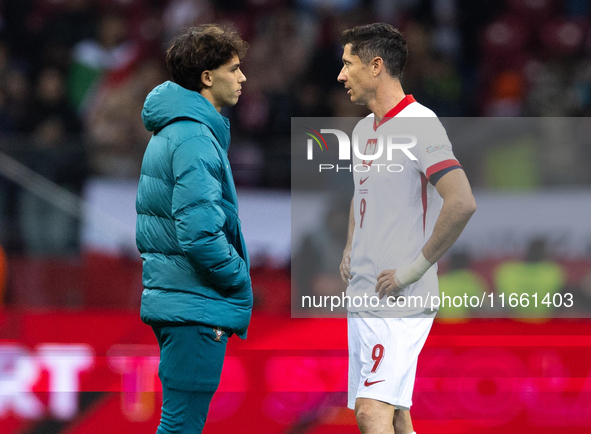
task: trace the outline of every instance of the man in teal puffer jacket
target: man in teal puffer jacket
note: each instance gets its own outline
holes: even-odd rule
[[[143,159],[136,203],[137,217],[136,241],[143,260],[143,290],[141,305],[141,319],[153,327],[160,347],[159,375],[163,386],[163,408],[158,433],[201,433],[211,399],[219,383],[228,336],[234,333],[245,339],[252,308],[252,296],[248,255],[241,231],[236,192],[227,154],[230,143],[229,121],[219,113],[223,107],[236,105],[242,84],[246,79],[238,66],[248,47],[232,29],[215,25],[205,25],[186,30],[173,41],[167,52],[166,62],[174,81],[160,84],[147,96],[142,114],[145,127],[153,133]]]

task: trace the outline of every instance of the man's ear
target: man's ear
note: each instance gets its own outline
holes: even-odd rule
[[[205,87],[211,87],[212,85],[212,75],[211,70],[206,70],[202,72],[201,76],[201,80]]]
[[[381,73],[381,71],[385,68],[383,60],[381,57],[375,57],[371,60],[370,64],[372,69],[372,72],[374,77]]]

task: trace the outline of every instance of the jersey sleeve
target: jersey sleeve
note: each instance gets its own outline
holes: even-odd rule
[[[410,151],[416,156],[419,169],[433,184],[440,178],[436,175],[444,170],[446,172],[451,170],[462,167],[456,158],[453,152],[451,143],[443,126],[437,118],[426,118],[420,120],[421,124],[420,129],[423,133],[417,136],[417,144]]]

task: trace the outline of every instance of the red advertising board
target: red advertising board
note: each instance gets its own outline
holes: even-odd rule
[[[588,433],[591,426],[591,320],[556,320],[541,322],[502,320],[470,320],[460,323],[436,322],[420,357],[412,411],[418,433],[551,433],[555,432]],[[3,311],[0,318],[0,432],[122,433],[154,433],[158,423],[161,393],[158,377],[158,347],[149,327],[141,323],[136,313],[82,312]],[[345,409],[347,384],[346,322],[341,319],[299,319],[254,315],[248,340],[230,339],[220,388],[212,403],[205,433],[358,433],[352,411]]]

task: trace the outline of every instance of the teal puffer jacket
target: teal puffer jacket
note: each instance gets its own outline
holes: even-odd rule
[[[227,155],[230,143],[229,120],[217,112],[211,103],[197,92],[190,91],[170,81],[158,86],[147,96],[142,113],[143,125],[154,134],[149,142],[143,159],[136,203],[137,217],[136,240],[143,262],[143,290],[141,304],[141,319],[148,324],[195,323],[219,327],[245,338],[252,308],[252,293],[249,272],[249,258],[241,231],[236,191]]]

